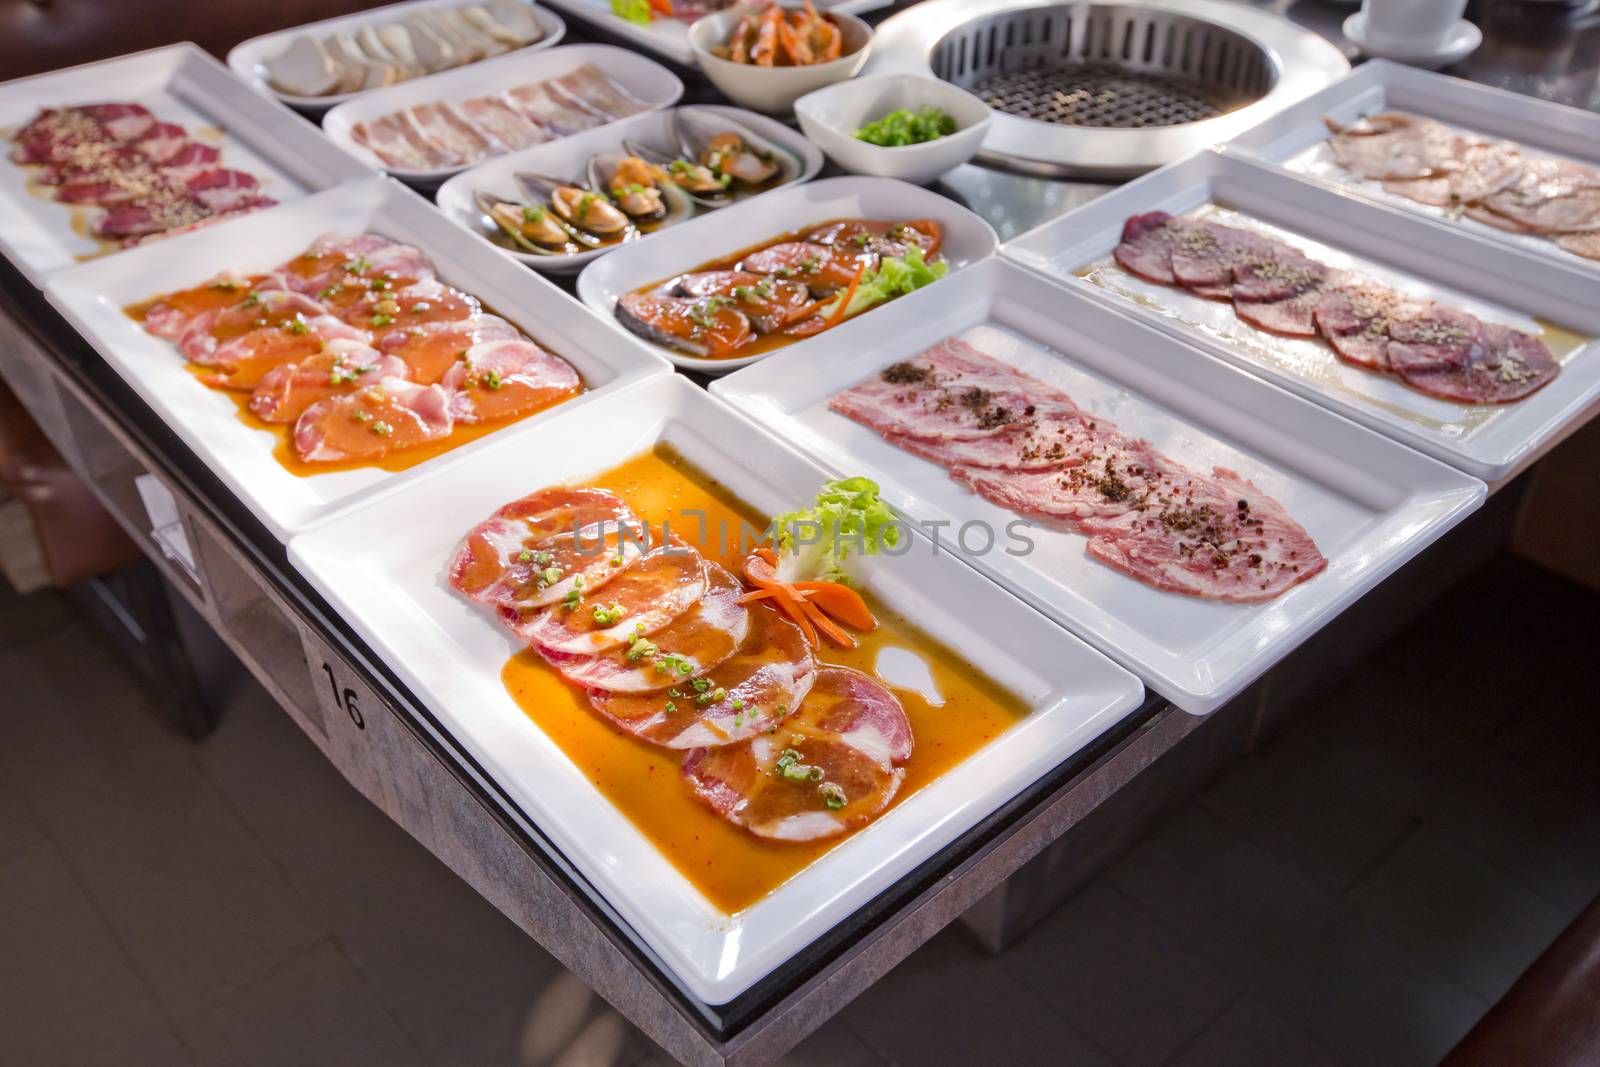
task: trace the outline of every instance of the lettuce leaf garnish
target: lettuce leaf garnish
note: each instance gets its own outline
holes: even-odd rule
[[[905,533],[895,524],[896,514],[880,497],[877,483],[860,476],[826,481],[813,506],[773,517],[774,537],[780,553],[776,577],[785,582],[816,580],[850,583],[842,567],[852,548],[870,556],[885,548],[896,549]]]
[[[846,306],[843,318],[848,318],[899,295],[906,294],[945,277],[950,266],[943,260],[928,264],[921,248],[913,243],[901,257],[882,257],[877,268],[864,277]],[[825,320],[832,320],[842,295],[817,310],[817,314]]]
[[[610,7],[612,12],[627,21],[640,25],[648,26],[653,22],[654,16],[652,7],[648,0],[610,0]]]

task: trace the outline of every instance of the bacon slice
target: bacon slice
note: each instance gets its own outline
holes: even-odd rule
[[[534,612],[502,613],[502,618],[523,641],[556,651],[581,655],[596,655],[624,645],[635,635],[654,635],[693,607],[707,590],[708,562],[697,552],[680,543],[657,546],[605,583],[601,590],[584,589],[597,595],[592,598],[586,595],[572,608],[560,604]]]
[[[520,590],[537,582],[535,572],[545,567],[535,562],[534,553],[548,539],[599,524],[635,526],[638,521],[629,507],[613,493],[596,488],[559,486],[541,490],[504,505],[496,513],[469,532],[451,564],[449,579],[453,587],[479,603],[497,606],[516,603]]]
[[[683,749],[734,744],[776,727],[803,705],[815,677],[816,664],[809,645],[799,627],[770,608],[758,605],[749,609],[749,628],[736,653],[700,678],[679,681],[664,692],[626,693],[595,690],[588,695],[593,709],[625,731],[662,746]]]
[[[621,693],[657,692],[702,675],[729,658],[745,639],[749,624],[749,610],[737,601],[744,590],[738,580],[718,565],[708,563],[707,588],[694,607],[648,638],[594,657],[539,648],[545,659],[571,682],[584,688]]]
[[[888,806],[901,785],[905,773],[897,764],[910,757],[912,732],[900,702],[887,687],[860,672],[829,666],[818,671],[804,705],[772,734],[762,733],[743,743],[691,750],[685,757],[682,772],[699,797],[721,816],[761,837],[787,841],[808,841],[828,838],[864,826]]]

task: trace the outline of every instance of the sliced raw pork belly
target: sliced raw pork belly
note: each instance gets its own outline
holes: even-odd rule
[[[1476,329],[1461,341],[1453,331],[1439,341],[1429,340],[1432,335],[1424,332],[1415,342],[1402,341],[1402,331],[1396,330],[1387,350],[1392,368],[1411,386],[1430,396],[1470,404],[1503,403],[1518,400],[1538,390],[1556,376],[1560,367],[1547,347],[1540,340],[1504,324],[1476,322]]]
[[[638,521],[629,507],[616,495],[604,490],[585,487],[553,487],[536,492],[503,506],[495,514],[468,533],[452,564],[449,575],[452,586],[477,602],[495,606],[516,603],[523,589],[534,584],[546,565],[536,562],[535,554],[549,539],[602,523],[636,526]]]
[[[707,588],[708,564],[702,555],[679,542],[655,547],[605,584],[592,601],[586,594],[575,607],[560,603],[536,612],[521,612],[517,618],[501,616],[524,641],[556,651],[584,655],[595,655],[626,644],[635,634],[648,636],[667,626],[696,604]]]
[[[647,105],[633,96],[621,85],[593,65],[586,63],[568,74],[555,78],[551,84],[597,113],[610,118],[620,118],[647,110]]]
[[[1600,260],[1600,232],[1589,232],[1558,235],[1554,241],[1560,248],[1573,254],[1592,259]]]
[[[683,773],[700,798],[721,816],[757,835],[775,840],[806,841],[828,838],[861,827],[886,808],[898,790],[905,772],[896,765],[909,757],[912,745],[911,729],[902,706],[889,689],[863,673],[843,668],[829,667],[818,670],[805,703],[772,734],[762,733],[743,743],[691,750],[684,759]]]
[[[816,671],[816,663],[803,633],[795,624],[764,605],[750,607],[748,630],[736,653],[708,673],[650,693],[619,693],[593,689],[589,695],[592,708],[622,729],[653,743],[672,748],[712,747],[740,742],[784,722],[807,699]]]
[[[628,645],[596,656],[580,655],[538,648],[547,661],[573,683],[587,689],[601,689],[616,693],[656,692],[687,683],[727,660],[741,646],[749,626],[749,609],[738,603],[744,587],[727,570],[709,562],[707,588],[693,607],[655,634],[630,641]]]
[[[292,423],[314,403],[376,384],[387,378],[406,378],[406,364],[392,356],[384,356],[363,342],[338,339],[328,342],[321,351],[296,362],[275,367],[264,375],[252,394],[249,409],[259,418],[268,423]]]
[[[547,407],[558,400],[575,394],[581,387],[581,379],[569,363],[526,339],[507,339],[486,342],[472,346],[443,377],[441,384],[452,393],[452,413],[457,420],[465,423],[488,422],[510,419]]]
[[[527,119],[498,96],[472,98],[461,103],[459,109],[462,115],[480,130],[514,150],[548,140],[549,136],[541,127]]]
[[[297,419],[292,440],[301,460],[309,462],[330,462],[377,459],[391,453],[445,437],[452,431],[448,394],[437,385],[423,386],[398,378],[390,378],[351,394],[316,402]]]

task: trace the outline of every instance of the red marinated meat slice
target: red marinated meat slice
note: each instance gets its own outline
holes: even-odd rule
[[[619,519],[605,519],[543,540],[531,548],[517,551],[515,561],[532,565],[525,571],[518,570],[522,582],[500,592],[498,605],[504,622],[515,631],[534,610],[598,592],[647,553],[648,528],[634,517]]]
[[[387,353],[402,359],[410,369],[409,378],[421,382],[437,382],[474,347],[488,342],[521,339],[523,335],[518,329],[498,316],[480,314],[460,321],[426,323],[408,328],[404,335],[386,335]]]
[[[1291,519],[1280,504],[1234,472],[1218,467],[1209,479],[1190,477],[1182,480],[1183,489],[1160,494],[1149,507],[1113,532],[1091,537],[1087,549],[1092,558],[1159,590],[1226,602],[1251,603],[1269,600],[1324,570],[1328,564],[1305,529]]]
[[[1478,341],[1484,323],[1473,315],[1442,305],[1430,302],[1415,316],[1391,318],[1387,327],[1390,340],[1384,351],[1392,370],[1398,357],[1414,367],[1429,365],[1465,365],[1470,359],[1470,352]]]
[[[350,394],[317,402],[305,411],[294,425],[293,442],[300,459],[307,462],[368,461],[447,436],[452,428],[448,407],[448,395],[438,385],[422,386],[394,377]]]
[[[178,340],[179,351],[191,361],[203,361],[221,345],[256,329],[283,326],[325,315],[323,307],[315,301],[301,294],[285,290],[263,288],[242,293],[236,303],[203,312],[190,319]]]
[[[186,191],[213,212],[227,211],[252,202],[258,197],[259,181],[252,175],[238,170],[208,169],[190,178],[185,183]]]
[[[536,572],[545,568],[534,558],[544,541],[601,523],[637,527],[637,520],[623,500],[608,491],[593,488],[560,486],[541,490],[507,504],[467,534],[450,568],[450,584],[475,601],[491,605],[509,604],[517,599],[520,590],[537,582]]]
[[[708,563],[707,588],[694,606],[653,635],[637,637],[624,646],[599,655],[580,655],[539,648],[545,659],[575,685],[617,693],[641,693],[662,691],[689,682],[729,659],[742,643],[748,630],[750,610],[737,602],[744,591],[738,580],[720,566]]]
[[[807,242],[839,247],[850,253],[865,251],[893,257],[903,256],[911,245],[919,246],[926,258],[935,255],[941,246],[942,230],[937,222],[925,219],[894,222],[862,218],[839,220],[808,232],[802,239]]]
[[[491,422],[510,419],[545,408],[580,391],[582,384],[578,374],[568,362],[525,338],[489,341],[472,346],[443,377],[440,384],[452,392],[452,414],[462,423]]]
[[[375,345],[386,352],[402,346],[410,337],[410,331],[430,323],[463,321],[475,318],[483,311],[476,297],[433,279],[428,279],[395,291],[385,290],[372,291],[360,301],[343,306],[339,311],[340,317],[353,324],[373,331]]]
[[[1392,368],[1412,387],[1437,398],[1469,404],[1505,403],[1525,398],[1555,378],[1560,367],[1545,344],[1537,338],[1510,327],[1494,323],[1480,323],[1464,347],[1450,340],[1443,344],[1429,342],[1425,333],[1419,343],[1401,342],[1399,330],[1387,349]]]
[[[1319,295],[1314,311],[1315,322],[1319,332],[1343,361],[1382,372],[1390,369],[1386,352],[1391,322],[1410,319],[1426,313],[1430,306],[1427,302],[1373,283],[1353,280],[1327,289]]]
[[[76,108],[52,109],[43,110],[12,136],[14,144],[10,154],[12,160],[20,164],[45,164],[60,158],[80,145],[109,142],[109,137],[100,125]]]
[[[142,237],[202,221],[211,215],[210,210],[193,198],[178,193],[160,198],[153,197],[138,203],[127,203],[113,206],[90,227],[96,236],[112,240]]]
[[[151,163],[158,166],[163,165],[189,143],[188,135],[183,127],[175,123],[163,122],[156,122],[137,139],[134,143],[141,154]]]
[[[1472,142],[1458,132],[1436,121],[1396,112],[1387,112],[1345,126],[1326,119],[1334,135],[1328,140],[1331,153],[1339,165],[1367,179],[1410,179],[1439,174],[1456,166]]]
[[[739,270],[790,279],[803,283],[814,295],[823,296],[850,286],[863,263],[868,271],[875,267],[878,257],[872,252],[847,251],[816,243],[796,241],[772,245],[743,258],[739,264]]]
[[[747,633],[735,654],[706,674],[651,693],[625,694],[596,690],[589,693],[592,707],[620,728],[653,743],[672,748],[712,747],[737,743],[780,724],[803,703],[811,687],[817,667],[811,649],[799,627],[767,606],[750,607]]]
[[[1334,276],[1334,271],[1304,256],[1286,256],[1272,258],[1236,267],[1232,288],[1235,312],[1242,319],[1260,328],[1285,335],[1311,337],[1316,335],[1314,312],[1321,290]]]
[[[721,816],[759,836],[783,841],[808,841],[828,838],[864,826],[888,806],[902,783],[904,771],[896,765],[909,757],[913,743],[909,721],[893,691],[863,673],[829,666],[818,671],[805,703],[772,734],[762,733],[741,744],[695,749],[686,754],[682,772],[700,798]]]
[[[322,315],[312,318],[291,320],[281,325],[258,328],[232,338],[193,362],[208,369],[199,376],[202,381],[219,388],[253,392],[267,374],[275,368],[307,358],[321,352],[330,341],[343,340],[365,345],[365,338],[361,333],[331,316]]]
[[[751,272],[726,270],[697,272],[680,276],[670,295],[698,300],[710,297],[719,297],[732,301],[734,306],[747,317],[756,331],[763,334],[774,332],[793,322],[814,305],[809,289],[800,282]]]
[[[698,300],[647,293],[630,292],[618,298],[613,314],[621,325],[643,339],[700,358],[726,358],[735,354],[755,336],[749,318],[736,307],[707,300]]]
[[[137,139],[157,123],[151,112],[143,106],[135,103],[105,103],[79,106],[78,110],[102,127],[110,139],[117,141],[129,141]]]
[[[1223,286],[1232,286],[1240,268],[1271,259],[1299,256],[1290,246],[1261,233],[1211,222],[1192,222],[1174,236],[1172,252],[1172,272],[1178,284],[1191,288],[1202,289],[1213,295]]]
[[[1176,234],[1184,222],[1162,210],[1129,217],[1125,222],[1121,239],[1113,252],[1113,257],[1117,263],[1132,273],[1147,280],[1170,285],[1177,283],[1172,270],[1172,247]]]
[[[177,150],[160,165],[168,172],[186,178],[195,176],[213,167],[219,162],[221,153],[217,147],[196,142],[188,142]]]
[[[707,588],[708,564],[702,555],[678,542],[657,546],[605,584],[593,597],[584,594],[574,606],[561,603],[527,613],[513,609],[501,617],[523,641],[555,651],[594,656],[625,644],[637,633],[647,636],[661,630],[695,605]]]
[[[249,409],[259,418],[268,423],[292,423],[314,403],[380,383],[384,378],[406,378],[406,365],[396,357],[382,355],[362,342],[347,340],[332,340],[320,351],[294,363],[277,366],[264,375],[252,394]]]
[[[432,262],[417,248],[368,233],[351,236],[323,235],[306,252],[285,264],[284,271],[297,291],[314,293],[337,311],[377,290],[391,292],[434,277]]]
[[[268,197],[258,197],[235,209],[203,217],[157,232],[122,239],[123,247],[132,247],[166,239],[216,224],[262,208],[273,206],[278,202]]]

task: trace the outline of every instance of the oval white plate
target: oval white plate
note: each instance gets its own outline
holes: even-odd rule
[[[803,229],[837,218],[860,217],[900,221],[926,218],[939,222],[944,234],[939,254],[951,264],[950,276],[928,288],[945,285],[964,267],[993,255],[999,242],[992,228],[974,213],[936,192],[891,179],[871,177],[839,177],[778,190],[755,200],[719,210],[673,228],[669,239],[635,242],[589,264],[578,277],[578,296],[622,332],[629,332],[613,316],[617,299],[626,293],[766,242],[786,232]],[[657,346],[658,350],[679,367],[717,376],[769,357],[785,357],[808,346],[815,338],[806,338],[770,352],[735,358],[711,360],[688,356]],[[877,309],[872,309],[818,336],[831,336],[841,331],[861,331]]]

